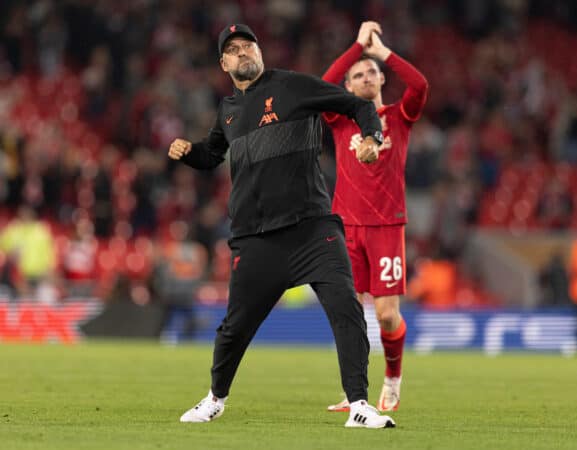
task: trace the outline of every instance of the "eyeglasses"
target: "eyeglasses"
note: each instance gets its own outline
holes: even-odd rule
[[[241,51],[241,49],[247,52],[254,49],[255,42],[245,42],[239,45],[229,45],[225,48],[223,52],[230,55],[237,56]]]

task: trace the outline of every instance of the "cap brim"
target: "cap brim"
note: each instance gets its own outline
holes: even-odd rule
[[[246,32],[242,31],[238,31],[231,33],[223,42],[220,49],[220,54],[222,55],[227,42],[231,39],[235,37],[244,37],[253,42],[257,42],[257,41],[256,37]]]

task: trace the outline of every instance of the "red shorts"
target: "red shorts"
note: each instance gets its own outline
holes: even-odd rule
[[[404,225],[363,226],[345,225],[346,243],[351,262],[356,292],[361,293],[369,292],[374,297],[401,295],[406,293],[406,267]]]

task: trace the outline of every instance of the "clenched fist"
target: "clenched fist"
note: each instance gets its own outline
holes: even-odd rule
[[[366,136],[363,140],[359,146],[356,151],[356,156],[359,161],[363,163],[371,163],[377,160],[379,155],[378,146],[377,142],[370,136]]]
[[[191,149],[191,142],[181,139],[175,139],[170,146],[169,150],[168,155],[171,159],[178,160],[183,156],[189,153]]]

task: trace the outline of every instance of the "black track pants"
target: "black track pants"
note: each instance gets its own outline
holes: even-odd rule
[[[343,388],[350,402],[367,398],[367,371],[369,347],[362,307],[357,300],[344,238],[342,223],[338,216],[323,216],[305,220],[295,225],[263,234],[232,239],[230,245],[232,252],[232,268],[228,309],[226,316],[217,330],[214,351],[212,373],[212,393],[218,397],[227,396],[237,369],[247,347],[261,324],[287,288],[308,283],[316,293],[327,315],[335,337]]]

